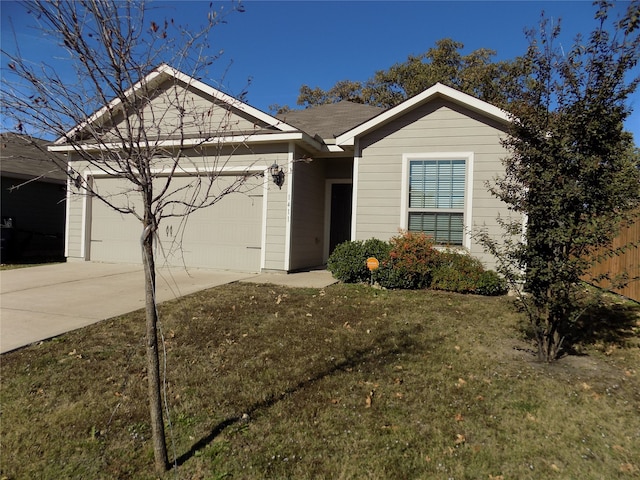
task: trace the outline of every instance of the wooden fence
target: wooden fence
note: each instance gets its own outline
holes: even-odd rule
[[[631,225],[623,228],[619,236],[614,240],[613,249],[624,249],[621,254],[610,257],[595,265],[585,277],[588,282],[588,278],[595,278],[600,275],[604,274],[608,274],[612,277],[627,272],[630,281],[624,288],[616,289],[611,288],[611,283],[604,280],[596,285],[608,289],[632,299],[636,301],[640,301],[640,219]]]

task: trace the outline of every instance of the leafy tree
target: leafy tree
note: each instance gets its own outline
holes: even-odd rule
[[[522,76],[510,108],[514,116],[510,135],[503,143],[511,153],[505,160],[506,174],[491,187],[492,193],[527,219],[523,241],[514,240],[513,234],[523,233],[521,223],[502,220],[508,241],[499,243],[484,234],[479,235],[486,247],[503,261],[501,270],[515,280],[521,272],[527,294],[523,297],[534,332],[540,360],[552,361],[559,356],[566,336],[570,336],[572,325],[581,313],[580,301],[580,279],[596,261],[595,254],[600,249],[609,248],[622,220],[632,220],[640,201],[640,164],[634,152],[632,136],[623,130],[623,122],[630,112],[627,101],[636,88],[640,79],[633,70],[640,57],[639,23],[640,5],[638,1],[631,2],[623,18],[616,22],[610,18],[612,3],[600,0],[595,17],[597,26],[587,39],[577,38],[574,46],[565,54],[557,44],[561,24],[552,26],[543,13],[539,29],[528,31],[529,47],[524,59],[530,75]]]
[[[505,86],[514,76],[521,73],[522,65],[519,60],[495,62],[491,61],[497,52],[487,49],[478,49],[465,56],[461,52],[464,45],[449,38],[437,40],[436,46],[419,55],[410,55],[404,63],[398,63],[385,70],[378,71],[365,83],[347,80],[339,81],[326,92],[318,87],[312,88],[306,85],[301,86],[297,104],[307,107],[336,102],[343,100],[374,105],[388,108],[397,104],[439,82],[497,105],[505,105],[509,99],[507,93],[511,90]]]
[[[13,120],[20,133],[56,135],[70,150],[74,161],[110,176],[127,179],[129,187],[118,194],[101,192],[95,185],[83,178],[81,169],[68,171],[78,195],[89,195],[123,214],[133,215],[141,221],[142,258],[145,276],[147,376],[152,435],[156,470],[160,473],[168,469],[162,402],[159,361],[158,318],[155,300],[155,264],[153,240],[163,219],[169,217],[186,217],[198,209],[213,205],[224,195],[239,189],[250,175],[241,172],[233,184],[218,193],[214,187],[217,175],[231,156],[215,145],[208,151],[203,144],[232,129],[223,103],[199,108],[189,95],[189,83],[203,75],[215,57],[203,53],[210,50],[208,35],[226,16],[202,3],[204,26],[199,30],[179,26],[172,21],[153,18],[160,10],[152,10],[142,1],[99,0],[61,1],[33,0],[22,3],[41,28],[42,37],[59,45],[64,64],[58,71],[47,64],[37,65],[18,53],[1,49],[9,70],[3,78],[2,113]],[[154,73],[160,75],[162,62],[170,63],[190,76],[171,76],[173,83],[163,90],[153,81]],[[190,185],[176,185],[174,174],[192,166],[198,172],[190,177]],[[232,11],[243,11],[242,4],[232,4]],[[153,104],[152,99],[162,97],[163,104]],[[222,114],[216,116],[215,108],[222,109]],[[99,115],[88,117],[98,109]]]

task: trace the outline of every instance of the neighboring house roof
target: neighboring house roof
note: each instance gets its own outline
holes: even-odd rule
[[[365,134],[383,125],[436,98],[443,98],[458,104],[466,108],[498,121],[504,124],[510,123],[511,118],[507,112],[495,106],[437,82],[436,84],[419,94],[404,101],[396,106],[384,111],[375,117],[336,137],[336,145],[341,146],[353,146],[355,142],[355,138]]]
[[[381,113],[384,109],[378,107],[346,101],[316,106],[302,110],[293,110],[276,116],[287,124],[293,125],[312,136],[327,140],[332,139],[344,132],[348,131]]]
[[[47,146],[50,142],[41,139],[13,133],[2,133],[0,141],[0,172],[2,176],[28,180],[35,179],[46,182],[57,183],[64,183],[67,175],[63,172],[66,168],[66,162],[65,158],[54,153],[47,152]]]

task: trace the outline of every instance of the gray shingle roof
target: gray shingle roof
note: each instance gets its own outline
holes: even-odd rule
[[[31,141],[35,142],[38,146],[33,146],[27,136],[11,133],[1,133],[0,138],[0,175],[5,176],[28,179],[41,177],[42,181],[61,183],[67,177],[59,166],[66,166],[65,158],[58,154],[47,152],[45,147],[52,142],[31,137]]]
[[[353,128],[383,112],[382,108],[373,106],[355,103],[347,101],[343,101],[336,103],[316,106],[302,110],[294,110],[281,114],[276,117],[288,124],[296,127],[313,137],[317,135],[323,139],[330,139]]]

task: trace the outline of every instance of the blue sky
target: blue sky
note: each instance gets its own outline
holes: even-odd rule
[[[225,51],[207,82],[233,95],[244,90],[248,78],[252,79],[246,99],[250,104],[264,111],[272,104],[295,106],[300,86],[306,84],[327,89],[340,79],[366,80],[376,71],[404,61],[408,55],[421,53],[434,46],[436,40],[448,37],[465,44],[464,54],[481,47],[497,51],[496,59],[510,59],[525,52],[527,44],[523,29],[537,25],[542,9],[555,21],[562,19],[562,43],[568,50],[578,32],[587,35],[596,26],[593,18],[594,8],[589,0],[556,1],[273,1],[244,1],[245,12],[231,15],[227,23],[216,28],[213,38],[214,49]],[[0,1],[2,48],[11,50],[18,41],[24,57],[37,61],[43,58],[50,61],[56,50],[28,26],[33,22],[13,1]],[[159,18],[173,18],[177,23],[200,26],[209,5],[208,1],[155,1],[150,4],[160,7],[155,13]],[[636,110],[625,126],[634,133],[636,144],[640,144],[640,93],[636,93],[630,104]],[[623,11],[628,2],[617,2],[616,11]],[[9,18],[17,33],[14,37],[9,26]],[[226,70],[226,75],[220,84],[219,79]]]

